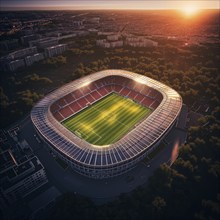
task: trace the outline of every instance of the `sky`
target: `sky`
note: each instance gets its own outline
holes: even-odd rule
[[[128,0],[78,0],[0,0],[0,9],[2,10],[6,9],[15,8],[26,9],[24,8],[33,9],[37,9],[41,8],[50,9],[63,9],[76,10],[83,9],[81,10],[88,9],[140,9],[144,10],[157,9],[159,10],[164,9],[180,9],[188,5],[192,5],[199,9],[220,9],[220,0],[174,0],[132,0],[134,1]]]

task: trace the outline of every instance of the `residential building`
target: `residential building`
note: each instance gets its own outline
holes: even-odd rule
[[[44,167],[36,156],[29,158],[19,163],[11,150],[8,150],[0,155],[2,162],[8,163],[11,165],[4,167],[6,168],[0,170],[0,197],[1,197],[0,201],[4,201],[5,203],[9,205],[28,195],[43,185],[48,182],[48,181]]]
[[[24,59],[16,59],[18,60],[9,61],[11,62],[7,63],[7,69],[13,72],[14,71],[20,68],[25,67],[25,63]]]
[[[11,53],[9,53],[7,57],[8,57],[8,59],[14,60],[16,59],[23,58],[28,55],[30,55],[36,53],[37,53],[37,48],[35,47],[30,47],[28,48],[27,48],[15,51]]]
[[[44,54],[42,53],[36,53],[36,54],[29,56],[25,57],[25,62],[27,66],[31,66],[33,63],[38,62],[39,62],[39,61],[44,59]]]
[[[67,50],[67,45],[65,44],[58,44],[60,45],[56,45],[51,47],[45,48],[45,56],[47,57],[51,57],[56,56],[61,54],[65,51]]]
[[[134,47],[153,47],[158,46],[158,43],[152,40],[146,39],[145,37],[141,36],[130,36],[128,37],[127,37],[125,41],[125,45],[131,46]]]
[[[36,40],[31,41],[29,42],[29,46],[35,46],[40,49],[44,49],[48,47],[53,46],[58,44],[58,38],[50,37],[46,37],[48,38],[43,38]]]
[[[112,35],[108,35],[107,38],[108,41],[118,41],[119,37],[119,35],[118,34],[114,34]]]
[[[110,44],[112,48],[121,47],[123,46],[123,41],[121,40],[117,41],[114,41],[110,42]]]
[[[96,45],[104,48],[112,48],[121,47],[123,46],[123,42],[122,40],[114,41],[108,41],[105,39],[100,39],[96,41]]]

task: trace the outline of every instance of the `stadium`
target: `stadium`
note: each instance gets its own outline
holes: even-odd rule
[[[53,91],[37,103],[33,108],[31,112],[31,119],[36,130],[39,136],[56,155],[63,160],[78,173],[91,178],[100,179],[117,176],[129,171],[133,168],[150,153],[155,149],[176,123],[182,107],[182,98],[175,90],[151,78],[134,73],[122,70],[106,70],[94,73],[71,82]]]

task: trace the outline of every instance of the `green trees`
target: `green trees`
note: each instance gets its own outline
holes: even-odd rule
[[[44,96],[35,92],[33,92],[29,90],[24,90],[26,91],[19,92],[18,95],[19,98],[17,99],[20,99],[23,103],[25,105],[29,107],[32,107],[34,103],[43,97]]]
[[[33,73],[35,74],[31,74],[25,77],[25,81],[36,82],[40,82],[41,83],[42,82],[46,84],[51,84],[52,82],[52,80],[46,77],[41,77],[37,74]]]
[[[45,64],[49,65],[53,65],[57,66],[59,65],[66,64],[67,62],[67,58],[65,56],[61,55],[59,56],[51,57],[47,59],[44,61],[42,62]]]

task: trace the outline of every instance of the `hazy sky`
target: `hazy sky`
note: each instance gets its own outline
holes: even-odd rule
[[[187,0],[153,0],[155,1],[149,0],[108,0],[102,1],[104,0],[0,0],[1,9],[13,7],[12,8],[18,7],[21,8],[31,8],[35,9],[40,8],[48,8],[52,7],[58,9],[140,9],[144,10],[151,9],[180,9],[188,5],[192,5],[200,9],[219,9],[220,5],[220,0],[193,0],[195,1]]]

